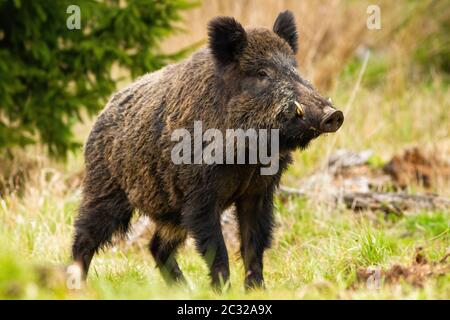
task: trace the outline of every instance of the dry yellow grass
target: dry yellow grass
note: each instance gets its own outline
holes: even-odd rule
[[[349,6],[338,0],[312,1],[280,0],[244,0],[240,1],[224,0],[208,0],[202,2],[201,6],[184,14],[184,22],[180,25],[188,32],[184,34],[179,34],[165,41],[162,47],[165,51],[171,52],[201,41],[206,41],[207,33],[206,27],[209,20],[218,15],[233,16],[245,26],[253,27],[260,26],[271,28],[279,12],[290,9],[296,17],[300,35],[300,48],[297,56],[302,72],[308,77],[320,88],[329,88],[336,76],[360,44],[364,42],[363,38],[366,31],[366,16],[365,9],[368,5],[363,1]]]

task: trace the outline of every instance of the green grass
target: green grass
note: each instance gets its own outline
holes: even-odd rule
[[[95,257],[87,284],[80,290],[68,290],[62,269],[69,261],[69,252],[74,212],[78,197],[69,193],[63,198],[43,197],[40,208],[33,212],[24,207],[13,216],[8,205],[13,205],[3,199],[0,214],[0,298],[49,299],[153,299],[157,298],[238,299],[242,298],[309,299],[335,299],[358,298],[378,299],[419,298],[450,299],[450,277],[446,276],[438,278],[431,277],[422,289],[405,283],[400,286],[383,285],[380,290],[373,290],[362,284],[353,289],[357,268],[371,266],[385,268],[395,263],[411,264],[417,246],[424,247],[426,257],[431,261],[439,260],[450,246],[450,212],[425,212],[391,221],[381,214],[355,213],[344,209],[331,210],[294,198],[276,201],[276,219],[277,225],[273,247],[265,256],[266,291],[245,292],[242,285],[244,271],[238,252],[238,243],[229,243],[231,271],[231,289],[220,295],[210,289],[206,266],[190,243],[179,252],[179,262],[189,282],[189,287],[166,287],[145,247],[137,245],[126,249],[122,246],[106,250]]]

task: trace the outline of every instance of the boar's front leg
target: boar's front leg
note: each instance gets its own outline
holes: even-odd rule
[[[209,268],[212,286],[216,289],[222,288],[229,280],[229,266],[228,255],[221,228],[220,219],[220,211],[217,206],[216,201],[210,200],[200,200],[190,202],[183,211],[183,215],[184,223],[195,242],[197,249],[205,260]]]
[[[241,254],[243,259],[246,274],[244,284],[246,289],[264,287],[263,270],[263,258],[264,250],[270,246],[273,226],[273,191],[263,195],[247,195],[240,198],[236,203],[237,213],[239,224],[241,243]]]

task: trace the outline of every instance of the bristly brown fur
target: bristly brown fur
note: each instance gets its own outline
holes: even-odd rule
[[[296,73],[294,53],[296,44],[292,21],[283,16],[277,25],[276,32],[261,28],[244,30],[233,18],[217,18],[209,24],[210,46],[202,49],[183,62],[165,67],[157,72],[145,75],[127,87],[114,94],[94,125],[85,147],[86,176],[83,187],[83,196],[75,226],[75,237],[72,251],[74,260],[81,264],[86,274],[95,251],[111,241],[112,234],[126,233],[134,208],[153,219],[156,225],[156,231],[149,248],[164,276],[169,281],[183,281],[183,276],[175,259],[176,251],[189,234],[194,238],[197,248],[208,264],[213,285],[218,286],[229,277],[228,257],[220,225],[220,214],[231,205],[235,205],[239,224],[242,255],[246,271],[246,287],[263,285],[262,264],[264,250],[270,246],[273,224],[273,194],[291,158],[290,153],[294,148],[306,145],[316,135],[307,130],[317,124],[319,112],[329,103]],[[175,165],[171,159],[171,151],[176,142],[171,141],[171,133],[177,128],[185,128],[192,132],[194,121],[202,121],[203,129],[214,128],[221,130],[228,128],[280,128],[281,135],[280,170],[273,176],[262,176],[259,172],[260,165]],[[296,119],[294,103],[297,99],[307,107],[306,120]]]

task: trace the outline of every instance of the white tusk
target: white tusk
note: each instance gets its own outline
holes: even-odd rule
[[[304,118],[305,114],[304,108],[302,104],[296,101],[294,102],[296,106],[296,114],[302,118]]]

